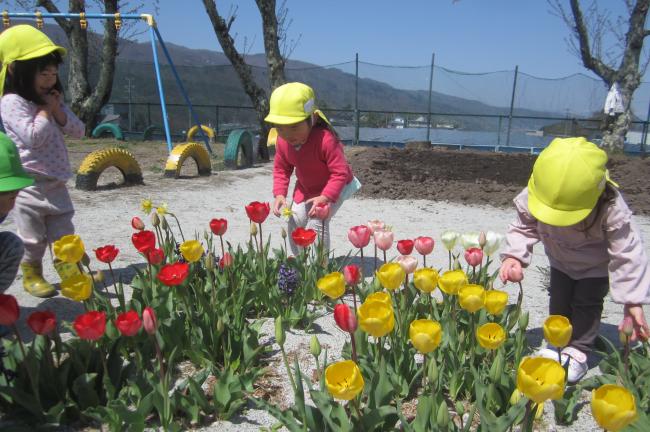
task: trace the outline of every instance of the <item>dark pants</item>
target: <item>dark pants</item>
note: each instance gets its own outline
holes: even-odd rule
[[[598,335],[604,299],[609,289],[609,282],[607,277],[595,278],[589,278],[574,280],[564,273],[551,267],[550,284],[550,296],[549,313],[553,315],[561,315],[567,317],[571,322],[573,329],[571,341],[569,345],[585,353],[590,352]]]

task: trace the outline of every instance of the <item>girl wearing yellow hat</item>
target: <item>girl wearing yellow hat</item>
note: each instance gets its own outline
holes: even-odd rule
[[[563,362],[569,361],[568,380],[574,382],[580,380],[588,370],[587,357],[598,334],[604,299],[611,286],[611,296],[615,302],[624,304],[624,315],[633,326],[631,340],[648,339],[650,333],[641,304],[650,304],[650,267],[639,232],[632,219],[632,213],[609,177],[606,169],[607,153],[583,138],[554,139],[537,159],[527,187],[514,200],[518,217],[510,226],[507,235],[507,247],[501,256],[500,279],[504,281],[511,279],[531,263],[533,244],[542,241],[551,266],[549,314],[567,316],[573,327],[572,340],[562,351]],[[558,359],[556,352],[548,349],[540,352],[542,356]]]
[[[360,184],[352,174],[351,168],[345,157],[342,144],[325,116],[315,105],[315,94],[311,87],[299,82],[283,84],[273,91],[270,100],[270,111],[265,120],[275,126],[278,133],[273,173],[273,194],[275,198],[272,212],[278,217],[288,208],[287,194],[291,176],[295,169],[296,180],[287,228],[291,234],[297,227],[308,227],[316,230],[323,241],[325,250],[329,250],[329,221],[339,208],[343,200],[350,196],[359,189]],[[297,255],[298,249],[292,239],[290,244],[293,253]]]
[[[5,131],[17,146],[25,171],[36,180],[34,184],[20,191],[17,198],[14,211],[18,233],[25,246],[25,254],[21,265],[24,289],[36,297],[46,297],[55,294],[55,288],[42,277],[42,259],[48,246],[61,237],[75,232],[72,220],[74,209],[65,183],[72,176],[66,147],[63,134],[79,138],[83,137],[86,126],[63,104],[61,84],[58,77],[58,67],[66,50],[54,44],[44,33],[28,25],[19,25],[9,28],[0,34],[0,59],[2,66],[0,73],[0,114]],[[78,273],[76,266],[56,261],[54,265],[62,279]]]

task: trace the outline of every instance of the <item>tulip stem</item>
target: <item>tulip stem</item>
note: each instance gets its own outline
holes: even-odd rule
[[[375,244],[374,249],[374,268],[375,272],[377,268],[377,262],[378,258],[377,253],[377,247]],[[363,267],[363,248],[361,248],[362,265]]]
[[[385,264],[387,261],[386,250],[383,250],[383,260]]]
[[[177,217],[172,213],[167,213],[170,215],[174,218],[178,226],[182,241],[185,242],[185,240],[184,235],[182,230],[181,225]]]
[[[125,313],[126,311],[124,300],[122,296],[120,296],[118,291],[116,279],[112,267],[111,263],[110,262],[108,263],[110,274],[111,274],[111,278],[113,282],[114,290],[120,304],[120,306],[123,310]]]
[[[525,410],[525,414],[524,418],[522,422],[522,426],[521,430],[527,432],[532,432],[534,418],[533,411],[533,401],[529,400],[526,405]]]
[[[630,378],[629,375],[629,363],[630,345],[630,341],[628,336],[626,334],[625,338],[624,357],[624,362],[625,372],[628,378]]]
[[[219,235],[221,245],[222,253],[222,257],[224,256],[225,252],[223,240],[223,236],[221,235]]]
[[[451,250],[448,250],[448,254],[449,270],[453,269],[452,268],[452,255]]]
[[[361,276],[363,279],[364,260],[363,252],[363,248],[360,248],[360,266]],[[375,249],[375,272],[376,270],[376,259],[377,261],[376,254],[376,246]]]
[[[22,339],[18,329],[14,322],[13,324],[12,322],[11,326],[13,330],[16,335],[23,357],[23,361],[26,360],[26,353],[24,345],[22,341]]]
[[[285,368],[287,369],[287,373],[289,377],[294,394],[298,391],[297,390],[296,384],[294,379],[293,374],[290,369],[286,353],[283,345],[280,345],[281,352],[284,364],[285,364]]]
[[[354,332],[350,332],[351,340],[352,354],[352,358],[354,362],[358,364],[357,349],[356,345],[356,341]]]
[[[37,382],[35,380],[28,362],[24,345],[21,336],[17,327],[13,322],[11,326],[17,338],[21,352],[23,356],[22,362],[25,366],[25,371],[26,371],[31,384],[32,390],[37,401],[39,409],[42,411],[42,407],[40,394],[38,390]]]
[[[353,405],[360,420],[362,419],[362,416],[359,405],[358,397],[356,397],[352,400],[353,404]]]

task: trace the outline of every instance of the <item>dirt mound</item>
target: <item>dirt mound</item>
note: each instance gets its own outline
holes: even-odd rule
[[[536,156],[525,154],[510,154],[462,150],[426,149],[368,148],[364,151],[354,152],[348,156],[354,172],[364,186],[360,194],[371,198],[444,200],[466,204],[487,204],[499,207],[509,207],[518,192],[527,184]],[[611,177],[620,184],[622,193],[632,210],[638,214],[650,215],[650,160],[616,155],[609,161]]]

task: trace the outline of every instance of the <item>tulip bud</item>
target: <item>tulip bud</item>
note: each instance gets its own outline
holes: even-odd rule
[[[452,270],[461,270],[462,268],[462,267],[458,259],[458,257],[454,257],[452,268]]]
[[[169,226],[167,221],[165,217],[164,216],[160,216],[160,225],[162,229],[166,231],[169,230]]]
[[[462,402],[461,401],[457,401],[455,404],[455,408],[458,415],[462,417],[465,412],[465,408]]]
[[[139,231],[144,230],[145,226],[144,223],[141,218],[140,218],[136,216],[132,218],[131,223],[132,228]]]
[[[494,360],[490,369],[490,379],[492,383],[497,383],[502,374],[504,367],[504,360],[501,350],[499,352]]]
[[[449,423],[449,414],[447,405],[445,401],[442,401],[437,411],[436,420],[437,426],[443,429],[447,427]]]
[[[212,271],[215,269],[215,265],[214,256],[212,253],[208,253],[206,257],[205,258],[205,266],[208,271]]]
[[[287,232],[285,228],[283,226],[281,229],[281,235],[282,239],[286,239],[287,237]]]
[[[221,317],[219,318],[218,318],[216,327],[217,331],[218,334],[222,334],[225,328],[224,322],[223,321]]]
[[[142,314],[143,326],[145,330],[149,335],[153,335],[156,333],[157,325],[157,321],[156,316],[154,310],[148,306],[144,308]]]
[[[256,223],[252,222],[251,223],[250,228],[250,232],[251,236],[256,236],[258,232],[258,228]]]
[[[282,319],[279,315],[275,320],[275,335],[276,341],[280,347],[283,347],[286,340],[286,335],[285,331],[283,327]]]
[[[359,267],[353,264],[344,267],[343,270],[344,277],[347,285],[351,286],[356,285],[361,281],[361,275]]]
[[[311,339],[310,340],[310,351],[311,355],[317,358],[320,356],[321,352],[321,346],[319,341],[316,335],[312,335]]]
[[[524,312],[519,318],[518,322],[519,328],[521,331],[525,331],[528,325],[529,321],[529,314],[528,312]]]
[[[619,326],[619,338],[622,344],[628,344],[633,333],[633,320],[631,316],[626,316],[623,320]]]
[[[355,313],[348,305],[342,304],[337,304],[334,309],[334,318],[336,323],[342,330],[350,333],[354,333],[357,328],[357,318]]]
[[[158,214],[158,213],[155,212],[151,214],[151,221],[153,226],[156,227],[160,225],[161,220]]]
[[[485,232],[480,232],[478,240],[479,246],[482,250],[484,248],[487,243],[486,235]]]
[[[90,264],[90,259],[88,255],[84,252],[84,253],[81,259],[81,262],[84,266],[88,267]]]
[[[219,264],[220,269],[223,269],[232,265],[234,260],[233,256],[228,252],[225,252],[223,257],[220,259]]]
[[[437,382],[439,375],[439,371],[437,365],[437,364],[434,358],[431,358],[428,365],[427,370],[427,376],[429,383],[434,384]]]

